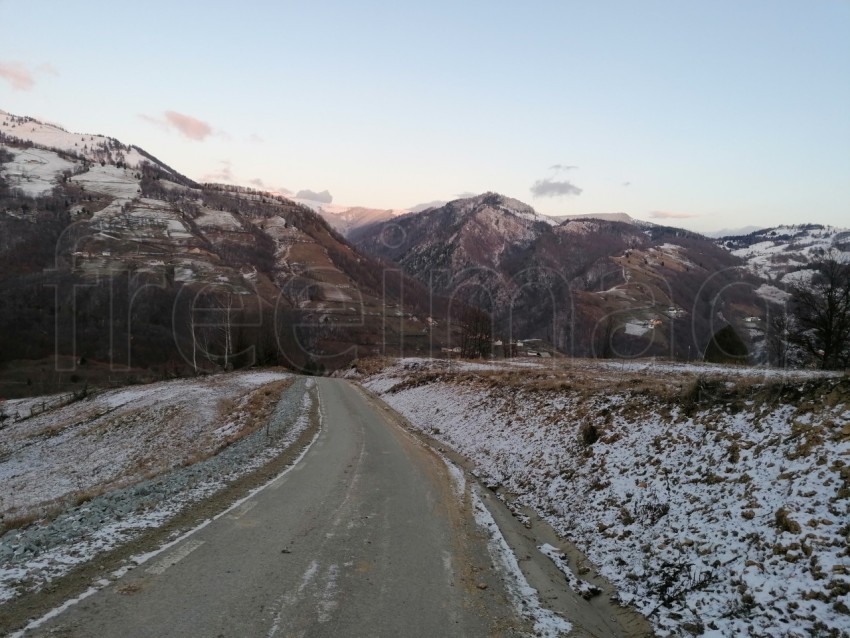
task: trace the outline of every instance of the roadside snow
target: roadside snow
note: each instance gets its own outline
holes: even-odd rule
[[[266,384],[287,379],[290,375],[273,372],[248,372],[188,381],[180,380],[111,392],[4,427],[0,432],[0,495],[4,520],[59,508],[65,510],[57,516],[0,536],[0,602],[14,597],[23,590],[34,588],[151,527],[159,526],[187,505],[212,495],[228,482],[268,462],[296,440],[309,423],[308,414],[313,401],[308,384],[299,379],[284,392],[267,426],[230,443],[215,434],[222,423],[238,424],[247,418],[245,403],[252,391]]]
[[[486,371],[423,373],[404,362],[363,382],[420,429],[471,459],[486,482],[516,495],[519,504],[533,508],[565,538],[571,539],[618,589],[620,600],[648,616],[662,637],[714,631],[717,636],[796,636],[850,632],[850,565],[846,540],[850,495],[850,393],[847,380],[811,373],[774,375],[759,369],[748,369],[695,366],[633,366],[581,364],[559,377],[557,369],[494,376]]]
[[[12,634],[11,638],[22,636],[27,632],[38,627],[78,603],[122,577],[133,568],[148,562],[179,544],[214,521],[229,514],[246,503],[258,493],[278,481],[287,474],[303,459],[322,432],[318,430],[314,437],[304,448],[296,459],[284,470],[265,483],[251,490],[248,494],[234,502],[226,509],[152,551],[131,557],[130,562],[105,578],[99,580],[91,587],[82,594],[65,602],[60,606],[52,610],[43,616],[32,621],[20,631]],[[290,435],[283,443],[283,447],[292,442],[306,425],[306,419],[303,412],[299,417]],[[321,407],[319,403],[319,419],[321,428],[323,419]],[[302,402],[302,408],[307,401],[307,394]],[[313,387],[309,382],[304,387],[308,389]],[[193,543],[191,551],[200,545]],[[271,448],[280,450],[280,443],[277,448]],[[156,569],[155,565],[148,569]]]
[[[541,605],[537,590],[530,586],[518,565],[516,558],[492,516],[483,503],[476,486],[471,491],[474,516],[477,524],[489,534],[488,548],[494,560],[500,563],[505,579],[506,588],[517,613],[531,619],[534,624],[535,635],[547,638],[555,638],[568,634],[573,626],[559,615],[545,608]]]
[[[602,590],[597,586],[580,579],[575,575],[569,566],[565,554],[559,549],[547,543],[538,547],[539,551],[550,559],[564,575],[570,588],[584,598],[589,599],[600,594]]]
[[[221,426],[240,423],[245,418],[244,407],[237,403],[251,391],[265,384],[287,378],[283,373],[251,372],[224,376],[213,376],[198,380],[177,380],[107,392],[34,417],[14,422],[0,429],[0,515],[3,519],[27,515],[75,494],[83,494],[97,487],[138,481],[146,476],[191,460],[192,456],[212,451],[222,438],[214,435]]]
[[[832,377],[842,377],[842,372],[826,372],[819,370],[809,370],[786,368],[776,368],[752,366],[726,366],[719,364],[701,363],[683,363],[648,360],[628,360],[616,361],[608,360],[595,364],[600,367],[619,372],[643,372],[662,375],[671,374],[735,377],[745,377],[755,379],[798,379]]]

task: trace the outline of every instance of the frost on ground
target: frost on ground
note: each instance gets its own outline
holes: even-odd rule
[[[492,516],[483,503],[475,488],[472,488],[471,493],[474,514],[477,524],[489,533],[488,547],[491,555],[498,562],[505,577],[505,584],[509,595],[516,610],[520,615],[528,617],[532,621],[536,635],[546,638],[557,638],[568,634],[573,626],[559,615],[543,607],[540,602],[537,590],[530,586],[518,565],[516,558]]]
[[[739,368],[732,374],[696,366],[604,366],[589,362],[573,362],[523,370],[448,370],[404,361],[365,379],[363,383],[422,430],[472,459],[485,482],[516,495],[518,504],[533,507],[564,537],[573,541],[618,589],[620,599],[650,617],[660,635],[767,636],[850,636],[850,380],[813,374],[764,374]]]
[[[568,564],[566,555],[555,547],[547,543],[538,547],[539,551],[552,560],[553,562],[564,575],[569,587],[584,598],[589,599],[602,593],[602,590],[597,586],[577,578]]]
[[[210,496],[231,481],[267,463],[295,441],[309,424],[308,414],[313,400],[308,383],[277,372],[249,372],[153,384],[108,392],[0,428],[0,509],[5,527],[20,526],[0,536],[0,603],[39,586],[98,554],[128,541],[145,529],[161,525],[188,505]]]

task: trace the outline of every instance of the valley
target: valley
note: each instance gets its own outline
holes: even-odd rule
[[[546,217],[522,202],[493,192],[414,210],[332,206],[239,186],[194,182],[140,148],[105,136],[70,133],[58,126],[2,112],[0,118],[0,389],[7,398],[35,391],[33,376],[14,373],[26,362],[84,377],[80,361],[108,367],[116,376],[157,378],[258,365],[284,365],[294,370],[335,370],[364,355],[429,356],[459,349],[466,356],[486,356],[513,351],[520,340],[539,340],[550,355],[607,358],[663,357],[687,361],[705,358],[763,365],[817,365],[819,346],[803,347],[786,335],[794,290],[808,286],[821,260],[846,260],[850,250],[850,231],[813,224],[760,230],[747,235],[712,239],[686,230],[636,220],[624,214]],[[53,375],[53,391],[73,391],[73,385]],[[477,313],[484,313],[487,325],[472,329]],[[839,338],[847,349],[846,328]]]

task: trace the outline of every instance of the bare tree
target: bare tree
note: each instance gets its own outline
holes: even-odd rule
[[[461,320],[461,356],[468,358],[481,358],[489,356],[492,350],[492,319],[488,314],[478,308],[468,308],[464,313]]]
[[[850,359],[850,263],[840,262],[834,259],[826,259],[812,264],[814,272],[810,285],[795,287],[792,291],[791,307],[795,321],[795,329],[792,334],[792,340],[814,359],[824,369],[833,369],[847,366]]]
[[[769,310],[766,323],[765,340],[769,364],[779,367],[785,367],[790,363],[792,348],[790,337],[793,323],[786,310],[772,305]]]
[[[220,301],[220,307],[222,311],[222,320],[221,329],[223,333],[224,341],[224,368],[226,371],[232,369],[232,364],[230,360],[233,350],[233,317],[234,313],[233,302],[233,293],[227,293],[225,297]]]
[[[194,308],[193,307],[189,309],[188,318],[189,327],[192,341],[192,364],[194,373],[197,377],[198,372],[197,361],[197,350],[198,342],[196,321]]]

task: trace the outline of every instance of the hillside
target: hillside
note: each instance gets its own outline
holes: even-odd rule
[[[788,299],[787,287],[808,282],[811,273],[807,268],[815,259],[831,258],[843,261],[850,259],[850,229],[813,224],[781,226],[758,230],[744,235],[725,236],[718,239],[717,243],[744,261],[748,270],[766,281],[756,292],[770,302],[783,303]]]
[[[251,189],[193,182],[141,149],[104,136],[75,134],[37,120],[0,113],[0,354],[0,363],[25,360],[47,362],[46,357],[67,356],[73,373],[81,360],[106,362],[113,373],[138,368],[165,370],[214,369],[265,363],[332,368],[357,355],[397,347],[405,333],[409,348],[431,339],[424,319],[438,309],[415,281],[385,270],[381,262],[359,253],[314,212],[287,199]],[[0,391],[5,397],[30,392],[32,377],[13,378],[0,374],[8,383]],[[61,374],[53,374],[55,389],[68,384]]]
[[[34,591],[55,586],[64,575],[124,546],[129,550],[129,565],[151,558],[126,544],[169,532],[186,522],[183,514],[206,519],[217,512],[208,503],[219,502],[224,510],[247,484],[264,483],[277,474],[315,434],[317,397],[313,381],[273,370],[237,372],[194,379],[180,379],[98,393],[85,401],[60,402],[43,409],[41,403],[57,397],[8,401],[0,410],[0,483],[4,488],[0,497],[0,627],[8,628],[9,603]]]
[[[761,336],[746,330],[745,317],[764,315],[764,302],[750,293],[757,279],[740,273],[740,259],[700,235],[679,229],[604,219],[572,218],[557,225],[525,204],[491,192],[477,197],[452,202],[442,207],[355,229],[349,234],[353,243],[363,251],[398,263],[404,271],[432,289],[455,299],[468,300],[495,315],[495,334],[502,339],[541,338],[567,354],[606,356],[662,355],[684,358],[700,357],[714,332],[732,324],[754,351]]]
[[[473,364],[448,366],[422,360],[404,360],[361,378],[364,384],[409,420],[411,426],[450,450],[530,527],[539,516],[553,526],[562,539],[561,550],[568,555],[568,580],[577,581],[593,570],[613,581],[618,601],[643,613],[662,636],[846,636],[850,628],[850,564],[847,553],[850,434],[850,385],[839,375],[681,364],[633,365],[575,360],[544,365],[523,361],[510,366]]]

